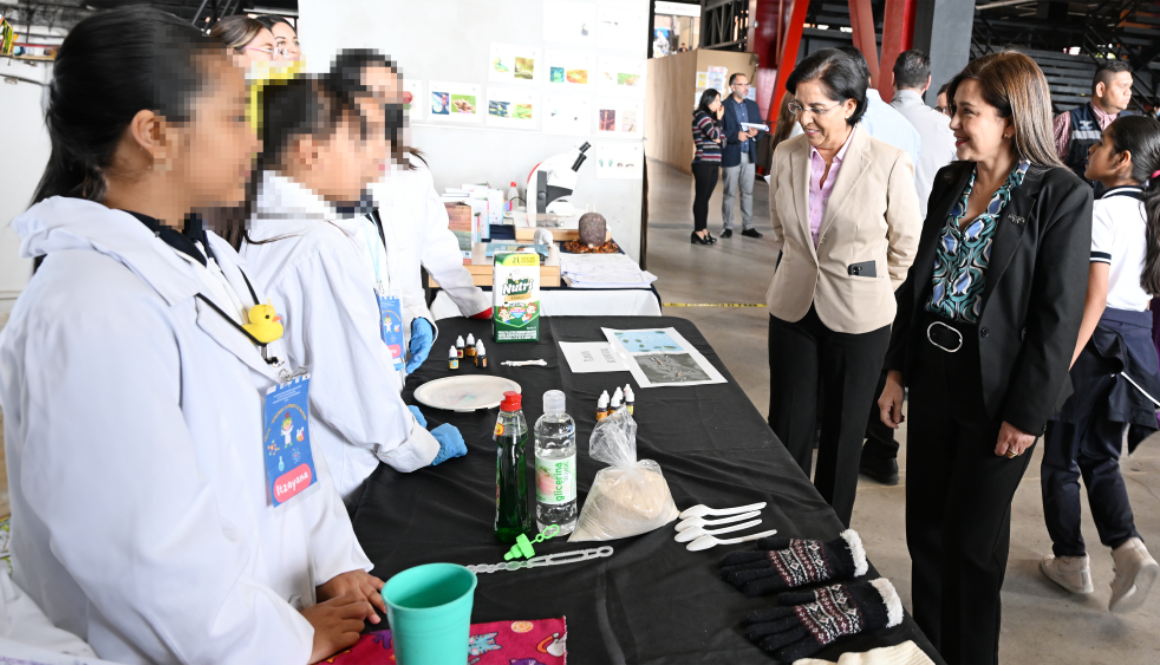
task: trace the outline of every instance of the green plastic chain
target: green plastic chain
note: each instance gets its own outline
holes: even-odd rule
[[[532,558],[535,554],[533,545],[554,537],[559,534],[560,529],[558,525],[550,525],[533,540],[529,540],[524,534],[520,534],[517,538],[516,544],[511,547],[510,551],[504,555],[504,560],[509,561],[523,557]]]

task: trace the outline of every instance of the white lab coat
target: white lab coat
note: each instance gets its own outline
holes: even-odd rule
[[[263,285],[284,308],[286,352],[293,364],[311,369],[311,409],[314,440],[329,462],[339,493],[348,501],[381,461],[404,473],[428,466],[440,451],[438,442],[413,416],[401,399],[402,372],[396,371],[389,350],[381,338],[375,276],[361,235],[364,219],[360,216],[341,218],[334,207],[306,188],[271,171],[264,174],[242,252]]]
[[[372,196],[379,206],[384,224],[392,280],[400,288],[423,302],[424,318],[434,320],[426,306],[420,268],[425,268],[451,298],[464,316],[472,316],[492,307],[490,297],[473,283],[471,275],[463,265],[463,258],[455,235],[450,231],[448,214],[427,167],[418,158],[411,156],[408,160],[418,168],[412,170],[392,164],[385,177],[371,187]]]
[[[54,626],[35,603],[12,580],[4,569],[0,574],[0,658],[0,662],[23,662],[47,665],[112,665],[109,661],[99,660],[90,646],[74,635]]]
[[[321,455],[315,454],[318,484],[286,504],[273,509],[268,496],[262,442],[263,397],[279,376],[244,335],[194,294],[210,296],[191,265],[131,215],[84,200],[54,197],[34,206],[15,220],[23,257],[48,256],[21,296],[0,336],[0,405],[3,409],[12,517],[11,545],[15,580],[57,626],[87,641],[101,658],[126,663],[306,663],[312,650],[313,629],[298,610],[314,603],[314,587],[346,571],[372,568],[357,541]],[[247,303],[251,300],[235,252],[212,233],[209,240],[228,281]]]

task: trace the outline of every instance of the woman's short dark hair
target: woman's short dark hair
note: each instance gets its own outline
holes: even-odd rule
[[[854,99],[857,104],[853,113],[847,120],[849,125],[854,126],[865,113],[868,104],[866,93],[869,81],[858,62],[848,54],[838,49],[829,48],[818,51],[806,57],[796,66],[787,81],[787,90],[796,96],[799,83],[818,80],[821,84],[830,100],[841,103],[848,99]]]
[[[715,88],[707,88],[701,95],[698,106],[694,112],[694,116],[695,114],[702,112],[712,117],[713,113],[709,108],[710,104],[716,99],[720,97],[720,93]]]
[[[98,13],[79,21],[62,43],[54,61],[45,119],[52,147],[48,163],[33,198],[34,203],[53,196],[74,195],[101,202],[106,192],[105,169],[109,167],[129,123],[141,110],[152,110],[175,124],[191,120],[194,99],[201,93],[209,76],[203,57],[223,57],[217,44],[187,22],[156,9],[133,6]]]

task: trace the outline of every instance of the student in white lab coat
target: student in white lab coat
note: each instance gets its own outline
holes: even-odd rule
[[[392,129],[386,137],[392,155],[386,174],[371,186],[370,196],[364,195],[364,204],[374,209],[358,211],[370,232],[364,234],[366,248],[374,264],[384,268],[381,273],[401,299],[409,359],[405,368],[407,373],[415,372],[427,357],[438,334],[434,319],[426,303],[426,295],[421,278],[421,268],[425,267],[460,307],[465,316],[491,317],[489,299],[473,282],[471,275],[464,267],[457,240],[448,227],[448,216],[427,169],[417,158],[409,162],[403,144],[404,126],[401,84],[396,65],[387,57],[371,49],[349,49],[337,56],[327,77],[330,85],[349,94],[371,92],[384,104]]]
[[[392,296],[382,282],[384,266],[375,266],[365,248],[367,229],[358,213],[344,215],[337,211],[344,203],[357,201],[366,185],[382,174],[387,154],[383,107],[366,94],[356,98],[341,93],[322,81],[302,78],[265,88],[261,96],[263,151],[257,163],[260,177],[242,253],[268,290],[285,307],[287,355],[294,363],[310,367],[312,375],[311,412],[315,419],[314,437],[328,459],[339,492],[349,503],[357,500],[356,491],[381,462],[405,473],[467,453],[461,435],[452,425],[442,425],[429,432],[402,401],[401,346],[390,349],[384,339],[398,323],[392,319],[384,328],[385,302]]]
[[[366,618],[375,623],[381,581],[373,577],[321,455],[316,455],[313,486],[276,508],[268,494],[263,437],[263,397],[290,368],[266,361],[283,353],[273,344],[263,351],[240,322],[264,297],[247,283],[246,269],[226,242],[185,220],[194,207],[240,203],[254,140],[244,121],[245,82],[217,45],[180,19],[156,10],[136,7],[96,14],[73,27],[57,55],[46,117],[53,150],[33,206],[14,221],[24,257],[45,257],[0,334],[0,405],[3,409],[12,519],[11,547],[15,580],[54,624],[88,642],[101,658],[123,663],[314,663],[355,642]]]

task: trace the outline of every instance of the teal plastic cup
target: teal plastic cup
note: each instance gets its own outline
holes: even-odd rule
[[[386,604],[396,660],[400,665],[463,665],[467,662],[470,633],[470,622],[477,579],[475,573],[460,565],[444,563],[435,563],[410,568],[391,577],[383,587],[382,595]]]

